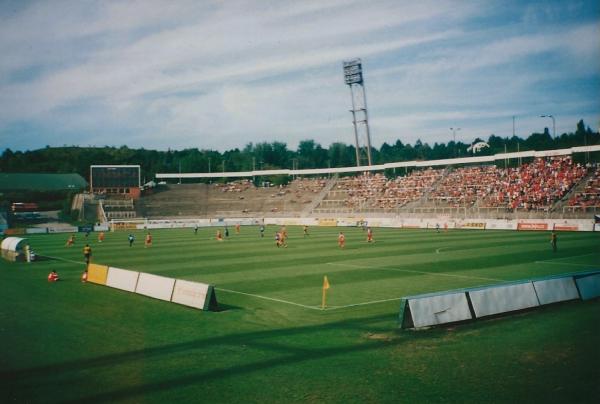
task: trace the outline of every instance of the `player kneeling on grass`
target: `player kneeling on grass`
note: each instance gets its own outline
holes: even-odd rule
[[[338,244],[341,249],[345,248],[345,236],[342,231],[341,233],[340,231],[338,238]]]
[[[219,241],[223,241],[223,237],[221,232],[219,229],[216,234],[216,240]]]
[[[147,248],[152,246],[152,236],[149,232],[146,236],[145,241],[145,247]]]
[[[59,277],[56,271],[54,270],[53,269],[49,275],[48,274],[48,278],[47,276],[48,282],[57,282],[59,279]]]

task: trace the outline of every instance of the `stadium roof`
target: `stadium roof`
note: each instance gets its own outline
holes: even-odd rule
[[[37,191],[79,190],[87,187],[87,182],[78,174],[63,174],[29,173],[0,173],[0,191],[30,190]]]

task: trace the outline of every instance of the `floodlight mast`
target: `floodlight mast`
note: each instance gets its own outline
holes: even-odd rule
[[[352,106],[351,112],[355,138],[356,150],[356,160],[357,166],[361,166],[364,161],[368,166],[372,166],[371,149],[371,141],[368,120],[368,114],[366,94],[362,72],[362,64],[360,58],[343,62],[345,83],[349,86],[351,94]],[[361,138],[363,137],[366,143],[365,147],[361,146]],[[360,136],[358,132],[363,132],[364,128],[364,136]]]

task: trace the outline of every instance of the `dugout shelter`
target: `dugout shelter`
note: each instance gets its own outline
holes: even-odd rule
[[[8,237],[2,240],[1,247],[1,254],[3,259],[10,261],[24,261],[28,258],[26,257],[27,253],[27,239],[23,238],[15,237]]]

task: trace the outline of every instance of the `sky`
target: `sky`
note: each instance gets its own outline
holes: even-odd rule
[[[557,134],[573,131],[580,118],[595,131],[600,125],[600,1],[500,1],[302,0],[238,0],[44,1],[0,0],[0,150],[33,150],[49,146],[124,146],[159,150],[194,148],[224,151],[262,142],[284,141],[293,150],[301,140],[312,139],[327,148],[333,142],[354,143],[349,86],[344,84],[342,61],[358,58],[362,59],[372,144],[379,148],[382,143],[447,142],[453,138],[470,144],[476,137],[512,136],[513,132],[522,137],[552,127],[552,120],[539,115],[554,115]]]

